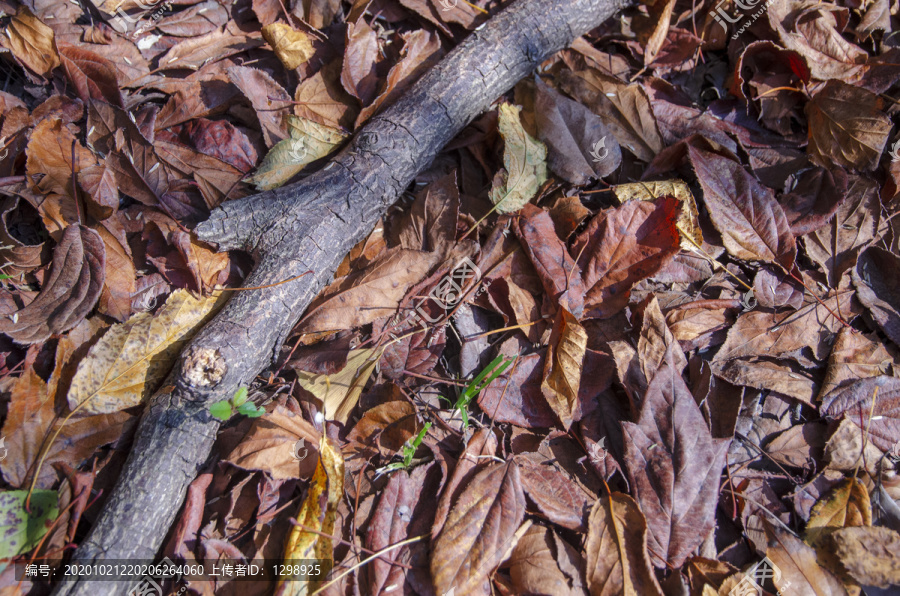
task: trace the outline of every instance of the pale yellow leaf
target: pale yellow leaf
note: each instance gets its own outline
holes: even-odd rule
[[[303,32],[295,30],[287,24],[281,23],[274,23],[263,27],[262,32],[263,37],[274,50],[276,55],[285,67],[292,70],[309,60],[315,51],[308,36]]]
[[[630,183],[614,186],[611,189],[620,203],[633,200],[653,201],[660,197],[668,195],[678,199],[681,203],[681,212],[679,216],[677,225],[681,238],[681,247],[687,250],[696,251],[703,242],[702,232],[699,224],[698,211],[695,200],[688,186],[684,181],[677,179],[672,180]]]
[[[547,167],[546,163],[547,151],[545,145],[527,133],[522,124],[519,115],[522,108],[508,103],[502,103],[499,109],[499,131],[505,142],[504,155],[504,168],[495,175],[489,197],[499,213],[509,213],[517,211],[532,199],[547,177]]]
[[[333,549],[332,540],[325,536],[333,534],[337,509],[343,493],[344,463],[340,450],[331,440],[323,436],[319,444],[319,459],[305,498],[296,517],[297,523],[291,530],[286,543],[284,561],[316,560],[321,561],[324,573],[330,571],[333,559]],[[305,596],[318,587],[317,582],[291,579],[280,577],[274,596]],[[314,530],[321,533],[310,532],[307,528]]]
[[[343,131],[320,124],[314,121],[288,114],[287,118],[290,129],[290,137],[277,143],[264,158],[256,173],[246,180],[261,190],[271,190],[282,185],[307,165],[332,153],[343,141],[348,136]]]
[[[68,405],[82,415],[112,413],[137,405],[147,398],[169,371],[182,346],[225,301],[225,293],[217,297],[194,298],[186,290],[180,289],[172,293],[163,307],[154,315],[147,313],[137,314],[124,323],[113,325],[91,349],[79,365],[68,393]]]
[[[324,403],[325,418],[343,423],[347,421],[358,400],[364,386],[371,375],[383,351],[383,348],[354,349],[349,353],[346,366],[336,373],[330,375],[326,374],[316,374],[303,371],[297,371],[299,384]]]

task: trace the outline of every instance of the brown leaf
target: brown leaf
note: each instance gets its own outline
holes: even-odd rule
[[[563,307],[559,308],[550,338],[544,369],[544,379],[542,383],[542,392],[567,431],[573,422],[580,419],[580,406],[578,399],[582,368],[587,342],[587,334],[576,318]]]
[[[519,460],[521,480],[525,492],[538,509],[548,520],[565,528],[585,533],[588,527],[586,518],[590,503],[588,495],[566,474],[548,465],[535,465],[524,458]]]
[[[539,76],[535,80],[534,106],[537,136],[548,147],[548,165],[555,174],[574,185],[584,185],[592,179],[604,177],[618,169],[622,161],[621,151],[615,139],[599,117],[582,104],[567,98],[548,86]]]
[[[229,78],[241,91],[251,103],[259,120],[266,146],[270,148],[280,141],[286,139],[289,135],[286,117],[290,112],[291,104],[290,95],[269,75],[263,71],[243,66],[234,66],[227,69]]]
[[[818,565],[815,551],[800,540],[778,526],[763,522],[767,540],[766,556],[780,573],[776,574],[773,580],[777,589],[789,589],[789,586],[797,589],[800,594],[846,596],[846,590],[839,580],[828,571]]]
[[[123,323],[132,313],[132,299],[136,289],[136,270],[132,257],[130,248],[120,222],[116,219],[110,218],[97,225],[94,229],[100,235],[105,247],[106,261],[104,285],[100,297],[98,311]]]
[[[521,594],[550,594],[562,596],[581,596],[584,592],[580,574],[576,572],[583,564],[579,555],[570,545],[561,539],[550,529],[533,524],[517,543],[509,560],[510,574],[515,592]],[[576,574],[568,575],[567,570],[575,570]]]
[[[593,70],[586,70],[573,73],[565,70],[558,74],[561,87],[574,98],[590,108],[599,116],[612,133],[620,146],[628,150],[641,160],[648,163],[663,149],[664,145],[646,92],[640,84],[627,84],[615,77]]]
[[[56,47],[54,31],[35,16],[28,8],[23,6],[10,22],[6,30],[9,45],[14,55],[29,68],[40,75],[45,76],[60,64],[60,59]]]
[[[431,534],[432,545],[442,530],[447,520],[451,510],[457,502],[460,495],[475,475],[484,469],[479,464],[495,455],[498,445],[497,438],[490,428],[483,427],[476,430],[468,440],[439,499]]]
[[[420,281],[440,256],[435,253],[396,248],[386,252],[363,271],[353,273],[336,281],[323,291],[318,299],[309,309],[299,328],[302,333],[350,329],[396,313],[397,307],[410,286]]]
[[[98,233],[79,224],[67,227],[55,249],[49,274],[45,279],[40,293],[32,302],[9,317],[0,318],[0,332],[7,334],[20,344],[31,344],[43,342],[51,336],[71,329],[87,316],[98,300],[104,283],[106,260],[104,244]]]
[[[838,418],[842,415],[861,428],[865,429],[868,438],[882,451],[889,451],[900,439],[900,379],[884,376],[879,376],[860,380],[836,390],[822,399],[821,412],[831,418]]]
[[[212,0],[205,0],[189,8],[163,18],[155,23],[155,27],[168,35],[183,37],[192,37],[199,36],[209,33],[226,24],[229,19],[229,13],[223,6]]]
[[[461,594],[477,594],[483,583],[501,562],[511,541],[524,518],[525,502],[518,465],[511,461],[504,464],[492,464],[474,476],[455,502],[445,523],[433,543],[431,558],[432,580],[436,594],[445,594],[454,588]]]
[[[518,218],[514,229],[522,245],[538,273],[552,304],[558,304],[580,318],[583,309],[584,289],[579,271],[574,271],[575,262],[565,249],[565,245],[556,234],[552,220],[548,212],[527,203],[521,210],[522,217]]]
[[[345,91],[340,83],[341,73],[341,59],[336,59],[299,84],[295,92],[295,101],[294,112],[297,116],[311,120],[320,124],[334,128],[351,128],[357,115],[354,98]]]
[[[263,471],[276,479],[285,480],[295,478],[305,479],[311,477],[316,467],[320,434],[312,425],[300,416],[279,405],[271,412],[255,420],[249,432],[224,460],[242,469]]]
[[[867,336],[850,328],[842,328],[838,334],[829,356],[827,371],[819,393],[820,399],[834,390],[859,379],[883,375],[891,376],[891,372],[894,368],[894,358],[889,354],[884,345],[873,336]]]
[[[845,416],[840,422],[826,443],[824,455],[828,470],[837,470],[845,472],[854,472],[859,469],[864,469],[874,474],[878,463],[884,453],[874,445],[869,435],[863,436],[863,432],[859,426]],[[865,450],[863,450],[863,442],[865,438]]]
[[[817,468],[816,462],[821,461],[826,440],[826,428],[823,424],[816,422],[811,422],[800,425],[793,426],[775,437],[765,445],[765,452],[774,460],[784,466],[801,468],[806,469]]]
[[[66,74],[82,101],[88,104],[91,99],[103,101],[124,109],[123,100],[118,81],[116,68],[113,62],[85,49],[67,44],[60,44],[59,51]]]
[[[109,218],[117,211],[119,204],[119,196],[114,171],[105,162],[83,168],[78,172],[77,179],[79,185],[84,191],[85,206],[89,214],[99,221]]]
[[[623,493],[611,492],[596,502],[590,515],[589,530],[585,545],[586,557],[586,577],[591,596],[642,595],[661,595],[662,591],[650,566],[647,551],[647,522],[634,500]]]
[[[672,180],[641,182],[615,185],[611,189],[620,204],[630,200],[654,201],[659,198],[670,195],[681,202],[681,212],[678,219],[678,226],[682,241],[681,245],[684,249],[694,251],[696,247],[703,245],[703,238],[698,217],[699,215],[696,202],[688,186],[684,181],[677,179]]]
[[[900,281],[897,274],[900,269],[900,257],[878,246],[871,246],[860,253],[856,266],[852,271],[852,277],[859,301],[866,307],[874,320],[894,343],[900,345]]]
[[[542,393],[543,376],[545,358],[543,353],[536,353],[520,357],[516,363],[484,389],[478,396],[479,407],[495,421],[509,423],[526,428],[547,428],[557,423],[555,412],[551,409]]]
[[[667,562],[677,569],[714,527],[720,476],[730,440],[713,439],[697,404],[677,370],[666,362],[659,370],[648,388],[642,406],[639,423],[622,422],[626,467],[636,500],[647,519],[649,534],[649,548],[655,566],[664,567]]]
[[[781,361],[772,361],[762,358],[756,358],[751,360],[735,359],[717,362],[713,364],[713,373],[735,385],[752,387],[757,389],[774,391],[813,406],[815,398],[818,393],[818,385],[802,367]]]
[[[447,254],[455,242],[460,199],[457,184],[457,175],[455,171],[434,181],[417,194],[416,199],[402,221],[397,237],[398,242],[403,248]]]
[[[713,360],[720,361],[740,357],[754,357],[761,354],[771,357],[790,356],[805,347],[811,349],[816,359],[824,360],[829,352],[834,334],[840,329],[841,324],[831,313],[841,313],[845,320],[851,319],[860,311],[852,300],[854,292],[846,289],[834,291],[821,298],[823,304],[810,300],[799,311],[778,313],[767,309],[748,312],[741,315],[729,332],[725,343]]]
[[[844,200],[839,207],[834,218],[825,226],[805,237],[806,253],[825,270],[830,287],[837,287],[843,273],[855,266],[859,254],[875,237],[879,224],[881,211],[877,184],[872,180],[858,176],[852,177]]]
[[[845,197],[848,185],[848,177],[841,168],[828,169],[817,167],[801,172],[793,189],[781,197],[779,201],[783,208],[790,224],[792,235],[799,236],[811,233],[827,224],[837,211]]]
[[[735,257],[746,260],[778,263],[788,270],[792,270],[797,249],[787,218],[771,190],[763,186],[737,162],[710,152],[688,146],[688,153],[703,191],[703,196],[713,223],[722,236],[725,248]]]
[[[827,167],[834,164],[866,171],[874,170],[885,147],[892,125],[890,119],[883,113],[879,98],[867,90],[849,85],[839,80],[831,80],[819,91],[807,105],[805,109],[809,122],[809,152],[812,158]]]
[[[263,40],[256,36],[247,35],[240,32],[232,21],[223,29],[217,29],[207,34],[201,36],[188,38],[175,44],[159,59],[158,63],[168,69],[184,69],[199,70],[213,58],[217,60],[222,60],[232,55],[263,45]]]
[[[900,535],[891,529],[880,527],[850,527],[835,531],[830,537],[831,548],[851,577],[862,585],[888,588],[892,585],[900,584],[900,566],[896,565],[900,557]]]
[[[386,81],[384,90],[377,96],[373,102],[361,111],[356,121],[356,128],[358,128],[382,107],[392,103],[424,72],[434,65],[443,53],[441,47],[439,36],[435,33],[420,28],[420,30],[400,34],[404,41],[401,60],[391,68]]]
[[[602,211],[589,222],[587,228],[576,237],[571,250],[581,270],[585,288],[589,288],[585,296],[585,317],[608,318],[624,308],[628,301],[630,290],[635,283],[660,271],[678,252],[680,239],[676,224],[679,213],[679,201],[669,196],[653,202],[641,201],[629,201],[619,207]]]
[[[44,437],[49,430],[56,416],[54,410],[54,399],[46,383],[36,373],[32,367],[28,367],[16,380],[12,387],[7,414],[3,426],[2,432],[8,452],[3,452],[7,457],[0,462],[0,469],[6,482],[15,487],[22,487],[28,478],[30,469],[40,454]]]
[[[376,65],[379,58],[379,42],[377,33],[362,19],[354,23],[348,23],[347,30],[347,39],[341,77],[341,81],[345,90],[361,101],[362,105],[368,105],[375,98],[377,81]]]

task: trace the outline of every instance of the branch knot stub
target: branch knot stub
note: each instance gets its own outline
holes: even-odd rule
[[[183,360],[182,369],[182,377],[191,387],[204,389],[214,387],[220,383],[228,369],[224,359],[218,349],[191,347]]]

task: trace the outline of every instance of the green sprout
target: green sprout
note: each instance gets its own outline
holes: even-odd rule
[[[412,464],[415,453],[422,442],[427,432],[432,426],[432,422],[427,422],[418,434],[413,438],[406,441],[401,449],[402,461],[393,462],[383,467],[376,470],[376,477],[395,471],[403,469],[409,469]]]
[[[513,359],[506,360],[503,355],[499,355],[478,374],[466,387],[462,392],[453,408],[459,411],[462,421],[464,430],[468,429],[469,423],[468,413],[467,409],[471,401],[485,388],[498,377],[506,371],[509,366],[513,363]]]
[[[240,414],[253,418],[262,416],[266,411],[248,400],[248,388],[245,386],[241,386],[230,400],[223,400],[210,405],[209,410],[211,415],[223,421],[227,421],[234,415],[235,411]]]

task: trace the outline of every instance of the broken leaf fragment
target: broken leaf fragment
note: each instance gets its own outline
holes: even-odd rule
[[[522,124],[519,116],[521,111],[520,107],[504,102],[499,109],[499,131],[505,142],[504,155],[504,167],[495,175],[489,197],[499,213],[509,213],[517,211],[532,199],[547,178],[547,150],[545,145],[527,133]]]
[[[652,201],[663,196],[672,196],[681,202],[681,212],[677,221],[677,227],[679,231],[681,240],[681,247],[686,250],[695,251],[703,244],[703,237],[699,222],[696,202],[688,186],[684,181],[676,179],[662,181],[640,182],[617,185],[610,188],[621,205],[630,200]]]
[[[272,190],[282,185],[309,164],[330,154],[341,144],[348,135],[343,131],[300,117],[288,115],[287,119],[289,126],[290,137],[277,143],[264,158],[256,173],[246,181],[256,186],[258,190]]]
[[[308,36],[303,32],[295,30],[287,24],[281,23],[273,23],[262,28],[262,36],[274,50],[277,57],[287,69],[294,69],[309,60],[315,51]]]
[[[77,408],[80,415],[99,414],[116,412],[139,404],[149,395],[168,372],[184,344],[218,307],[224,304],[224,295],[195,299],[186,290],[180,289],[171,294],[166,303],[155,315],[148,313],[137,314],[124,323],[112,326],[92,348],[78,366],[68,394],[68,404],[73,410]]]
[[[52,490],[37,490],[32,493],[30,501],[30,514],[26,509],[27,490],[17,490],[0,492],[0,559],[10,559],[18,555],[29,551],[40,543],[53,521],[59,516],[57,492]]]

